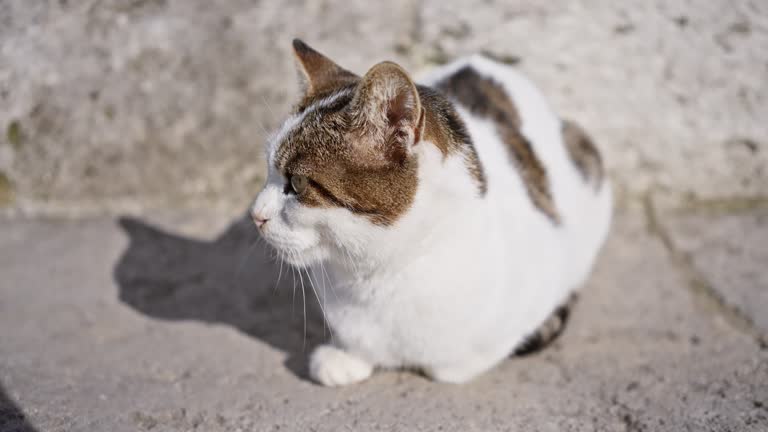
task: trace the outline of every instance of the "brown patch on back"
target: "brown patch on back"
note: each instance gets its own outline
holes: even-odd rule
[[[528,194],[535,206],[557,224],[561,221],[550,192],[548,176],[544,167],[537,157],[530,144],[520,131],[521,120],[515,107],[501,85],[491,79],[481,76],[476,70],[469,66],[465,66],[438,83],[437,88],[467,107],[474,114],[487,118],[495,123],[497,131],[509,150],[512,158],[522,178]]]
[[[567,120],[563,120],[562,125],[562,132],[564,144],[571,159],[584,180],[593,186],[595,190],[599,189],[602,183],[604,175],[604,169],[600,153],[584,130],[577,124]]]
[[[423,139],[434,143],[445,157],[455,153],[463,154],[470,174],[476,183],[481,196],[485,195],[487,188],[487,180],[475,148],[464,123],[449,101],[443,96],[432,88],[424,86],[417,86],[420,98],[425,109],[425,129],[423,133]]]

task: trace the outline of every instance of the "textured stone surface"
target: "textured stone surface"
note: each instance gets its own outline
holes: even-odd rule
[[[394,3],[345,2],[343,9],[318,2],[222,2],[175,0],[29,2],[25,0],[10,0],[0,3],[0,122],[4,133],[0,139],[0,172],[7,174],[16,190],[17,206],[33,210],[129,208],[186,204],[207,208],[213,200],[236,200],[239,206],[254,195],[264,172],[261,146],[267,131],[276,125],[295,98],[296,76],[289,49],[291,37],[302,36],[321,45],[351,67],[362,68],[374,60],[348,51],[363,39],[366,53],[386,53],[399,33],[398,7],[390,8]]]
[[[768,121],[768,87],[764,86],[768,65],[768,3],[761,1],[700,0],[629,5],[606,0],[581,0],[569,2],[497,1],[301,1],[113,0],[52,1],[3,0],[0,13],[0,205],[28,212],[52,212],[180,206],[241,208],[262,182],[261,146],[267,131],[274,127],[297,95],[289,39],[298,35],[357,73],[383,59],[396,60],[414,72],[470,52],[488,51],[509,60],[520,59],[520,67],[539,83],[560,113],[583,123],[605,150],[610,170],[630,196],[655,184],[678,194],[705,197],[765,195],[768,179]]]
[[[666,227],[676,248],[689,255],[696,271],[700,272],[709,283],[712,289],[727,304],[737,309],[759,328],[763,335],[768,337],[768,260],[768,206],[751,211],[726,214],[689,214],[670,217]]]
[[[291,271],[279,269],[247,223],[228,224],[222,215],[170,213],[150,219],[92,219],[76,221],[6,220],[0,225],[0,408],[0,425],[14,424],[41,431],[183,431],[289,431],[390,430],[457,431],[519,430],[542,431],[640,431],[663,430],[718,431],[763,431],[768,423],[768,356],[750,336],[701,303],[659,239],[649,233],[641,213],[623,213],[564,336],[553,347],[529,357],[512,359],[466,386],[439,385],[408,373],[381,373],[362,385],[339,389],[324,389],[305,380],[304,356],[323,336],[321,321],[312,307],[305,335],[301,289],[294,294]]]

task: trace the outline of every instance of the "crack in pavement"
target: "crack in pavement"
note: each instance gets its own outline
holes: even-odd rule
[[[700,301],[701,305],[708,310],[716,313],[734,329],[750,337],[763,350],[768,349],[768,338],[764,337],[755,325],[754,321],[735,306],[731,304],[713,288],[712,283],[697,270],[690,255],[677,247],[668,231],[661,222],[656,208],[653,202],[653,191],[651,190],[643,196],[641,200],[647,224],[646,228],[649,234],[659,239],[671,258],[673,266],[679,270],[687,280],[687,287],[695,299]],[[759,200],[756,205],[761,205],[763,200]],[[693,211],[695,207],[687,208]]]

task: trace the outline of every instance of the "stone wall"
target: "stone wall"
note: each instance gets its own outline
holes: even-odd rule
[[[563,2],[509,1],[353,1],[65,0],[54,1],[2,0],[0,12],[0,206],[13,213],[75,213],[185,207],[243,208],[259,188],[264,170],[261,146],[267,133],[277,125],[297,95],[290,40],[297,36],[359,74],[381,59],[396,60],[414,73],[462,54],[485,50],[518,65],[542,87],[560,113],[584,124],[604,150],[612,174],[623,197],[637,197],[651,189],[667,191],[673,205],[688,202],[738,202],[766,197],[768,188],[768,2],[708,0],[633,3],[591,0]]]

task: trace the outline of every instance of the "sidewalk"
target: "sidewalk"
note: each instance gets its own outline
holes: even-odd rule
[[[306,380],[304,356],[324,335],[319,317],[313,311],[304,337],[301,292],[293,300],[291,274],[285,269],[277,287],[277,268],[247,222],[228,225],[223,215],[167,214],[135,219],[47,220],[4,220],[0,228],[0,378],[0,431],[26,425],[40,431],[278,431],[402,430],[445,431],[525,430],[530,431],[652,431],[656,430],[763,431],[768,423],[768,352],[762,339],[768,334],[765,266],[768,237],[768,207],[723,210],[712,207],[656,214],[651,207],[632,206],[619,212],[610,241],[562,339],[548,349],[529,357],[513,359],[464,387],[436,384],[409,373],[380,373],[368,382],[348,388],[327,390]],[[17,411],[1,404],[14,403],[27,417],[23,421]]]

